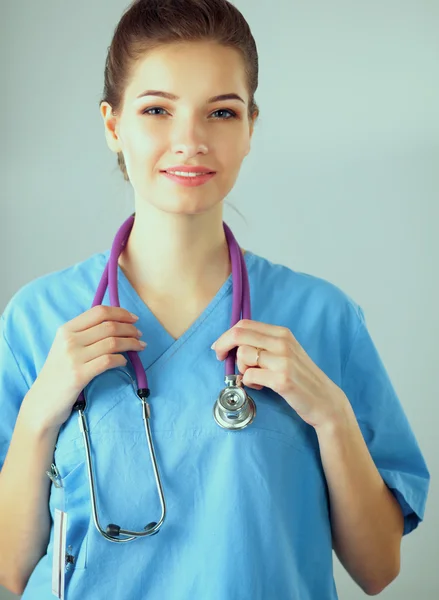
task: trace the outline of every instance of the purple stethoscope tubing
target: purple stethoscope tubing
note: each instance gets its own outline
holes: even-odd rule
[[[251,319],[250,291],[248,275],[244,257],[234,236],[227,224],[223,221],[223,226],[228,244],[232,268],[232,279],[233,293],[231,323],[231,328],[239,322],[242,312],[242,319]],[[117,279],[118,275],[118,259],[128,240],[129,235],[133,226],[135,215],[133,214],[122,224],[115,237],[111,249],[110,256],[98,286],[92,306],[101,305],[108,286],[109,288],[110,305],[114,307],[120,307]],[[148,389],[147,376],[137,352],[132,350],[126,352],[134,368],[139,389]],[[232,348],[225,361],[225,375],[235,374],[235,369],[237,348]],[[77,401],[86,401],[82,390]]]
[[[128,350],[127,354],[134,368],[137,382],[137,394],[141,400],[144,425],[162,510],[160,521],[148,523],[142,531],[123,529],[115,524],[109,524],[104,531],[98,517],[94,475],[91,454],[90,441],[85,413],[86,405],[85,389],[81,391],[72,409],[78,411],[79,426],[84,440],[93,519],[96,529],[107,540],[121,543],[158,533],[166,515],[166,505],[151,434],[149,405],[146,401],[150,394],[146,373],[137,352]],[[254,417],[256,409],[253,401],[243,390],[235,374],[235,370],[237,347],[229,351],[225,364],[225,380],[228,386],[221,393],[214,407],[214,418],[220,426],[228,428],[240,428],[234,413],[245,415],[240,426],[247,426]],[[232,284],[233,288],[231,328],[242,319],[251,319],[250,290],[247,270],[244,258],[239,246],[229,227],[223,222],[232,268]],[[118,259],[126,244],[133,226],[135,217],[135,212],[121,226],[114,239],[109,258],[98,286],[93,302],[92,307],[102,304],[108,286],[109,288],[110,306],[120,307],[118,289]],[[244,396],[247,400],[246,410],[242,408]],[[120,534],[127,536],[121,539]]]

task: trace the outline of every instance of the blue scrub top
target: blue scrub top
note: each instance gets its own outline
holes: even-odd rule
[[[280,395],[268,388],[247,390],[258,405],[255,421],[242,431],[225,431],[214,422],[212,408],[224,384],[224,362],[218,362],[210,344],[231,327],[232,279],[228,278],[204,311],[177,341],[169,334],[137,294],[119,267],[120,305],[141,317],[137,323],[149,345],[139,354],[150,384],[151,429],[167,507],[166,520],[156,535],[121,544],[109,542],[96,531],[92,517],[83,441],[75,411],[61,428],[53,459],[64,483],[61,489],[51,484],[50,511],[53,519],[55,507],[68,513],[67,538],[76,562],[65,578],[67,600],[95,598],[165,600],[266,600],[338,599],[334,578],[328,491],[314,428],[305,423]],[[416,439],[365,323],[364,310],[339,288],[326,280],[279,265],[249,251],[244,254],[250,285],[253,320],[288,327],[311,358],[348,396],[375,464],[403,510],[405,535],[414,530],[424,516],[430,475]],[[91,307],[110,249],[66,269],[37,278],[20,289],[12,298],[1,316],[0,365],[0,468],[4,461],[22,399],[42,368],[59,327]],[[139,401],[127,376],[119,369],[111,369],[92,380],[87,387],[89,432],[96,471],[98,508],[103,526],[115,522],[124,528],[138,530],[159,519],[161,512]],[[51,600],[53,526],[49,546],[30,577],[22,599]],[[135,376],[130,361],[124,369]],[[108,289],[103,304],[109,305]]]

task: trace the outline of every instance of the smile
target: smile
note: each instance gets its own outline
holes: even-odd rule
[[[172,181],[173,181],[187,187],[193,187],[203,185],[212,179],[215,175],[215,173],[205,173],[201,174],[195,173],[188,173],[176,172],[181,174],[175,174],[171,172],[163,172],[162,174]]]

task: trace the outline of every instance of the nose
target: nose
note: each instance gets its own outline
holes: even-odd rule
[[[181,143],[173,146],[173,152],[176,154],[181,153],[188,157],[196,156],[198,154],[207,154],[208,150],[207,146],[201,143],[197,145],[195,144],[190,144],[192,145],[186,144]]]
[[[186,119],[184,123],[174,129],[172,149],[174,153],[181,152],[191,156],[196,154],[199,152],[204,153],[208,152],[206,134],[204,128],[190,119]]]

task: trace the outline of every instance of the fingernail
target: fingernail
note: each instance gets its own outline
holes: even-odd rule
[[[141,346],[144,347],[146,347],[147,343],[143,341],[139,341]]]
[[[211,349],[214,349],[215,347],[215,343],[217,342],[214,342],[211,347]]]
[[[138,320],[139,318],[138,316],[132,313],[130,313],[131,317],[135,320]]]

